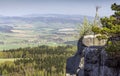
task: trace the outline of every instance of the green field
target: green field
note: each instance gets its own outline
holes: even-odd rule
[[[66,22],[66,17],[65,17],[65,21],[63,21],[64,18],[62,19],[58,17],[58,22],[56,22],[56,18],[55,17],[55,21],[50,18],[46,19],[48,18],[45,17],[46,20],[48,20],[48,22],[44,21],[44,17],[39,20],[38,18],[35,18],[35,21],[34,18],[29,18],[31,19],[27,18],[26,20],[19,18],[17,19],[15,18],[9,19],[10,18],[6,19],[5,21],[3,17],[3,22],[4,23],[0,24],[0,52],[1,50],[14,49],[22,47],[32,47],[40,45],[47,45],[54,46],[61,45],[65,45],[66,41],[68,43],[72,41],[75,41],[79,38],[76,38],[76,36],[78,33],[76,29],[78,25],[81,22],[75,22],[73,21],[75,20],[67,18],[69,19]],[[6,21],[7,20],[10,22],[8,24]],[[42,19],[43,19],[43,21],[41,21]],[[13,28],[11,29],[8,28]],[[3,31],[8,31],[6,32]],[[3,27],[4,25],[4,29]],[[11,22],[12,21],[14,22]]]
[[[70,27],[68,28],[67,29],[68,29],[67,31],[66,29],[66,27],[64,27],[60,28],[59,23],[58,26],[56,22],[56,27],[53,28],[53,26],[55,26],[55,24],[52,26],[46,27],[42,27],[40,23],[39,25],[37,24],[38,25],[32,24],[31,23],[31,27],[34,27],[32,28],[28,27],[30,26],[25,26],[29,24],[22,24],[21,26],[17,24],[16,24],[15,28],[13,25],[14,28],[13,33],[10,33],[0,32],[0,51],[3,50],[14,49],[22,47],[32,47],[40,45],[48,45],[52,46],[56,45],[54,46],[60,45],[64,45],[65,42],[73,41],[77,39],[76,37],[75,39],[76,31],[69,31]],[[63,26],[66,24],[61,24],[61,26]]]

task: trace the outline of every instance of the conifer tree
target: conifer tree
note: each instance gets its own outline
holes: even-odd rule
[[[101,36],[97,37],[103,39],[107,38],[108,40],[108,44],[106,50],[110,52],[115,52],[116,53],[120,52],[120,5],[118,5],[115,3],[113,4],[112,4],[111,8],[114,12],[114,14],[109,17],[107,17],[101,18],[101,21],[102,27],[96,27],[98,26],[93,27],[92,31],[93,29],[93,33],[94,32],[98,34],[101,34]]]

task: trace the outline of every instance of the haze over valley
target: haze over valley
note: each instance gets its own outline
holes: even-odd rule
[[[57,45],[55,46],[60,45],[70,44],[74,45],[76,44],[76,40],[77,40],[76,36],[78,33],[77,28],[82,22],[85,16],[79,15],[72,15],[54,14],[31,14],[33,15],[28,15],[19,17],[15,17],[1,16],[0,19],[0,50],[10,49],[14,48],[25,47],[31,47],[41,45],[53,45],[51,46]],[[86,17],[90,20],[93,20],[93,17],[88,16]]]

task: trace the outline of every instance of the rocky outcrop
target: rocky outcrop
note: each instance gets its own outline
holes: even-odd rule
[[[104,48],[105,47],[99,46],[91,46],[85,47],[87,46],[80,46],[84,44],[80,43],[77,43],[80,45],[77,52],[74,56],[67,59],[66,72],[66,76],[120,76],[120,59],[119,57],[115,58],[112,58],[108,56]]]
[[[94,46],[92,45],[97,46],[102,46],[106,44],[107,39],[104,39],[100,40],[96,37],[101,35],[99,34],[95,35],[85,35],[82,41],[86,46]]]
[[[83,55],[82,52],[82,51],[86,46],[82,43],[83,37],[81,37],[78,41],[77,45],[82,47],[77,47],[78,50],[75,55],[67,59],[66,73],[66,76],[72,76],[70,75],[75,76],[76,76],[77,70],[79,67],[81,61],[80,58],[81,60],[83,56],[81,55]]]

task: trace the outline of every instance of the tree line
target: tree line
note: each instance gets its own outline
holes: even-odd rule
[[[9,61],[3,62],[5,63],[0,63],[0,75],[11,76],[65,76],[66,60],[69,57],[73,55],[76,49],[76,47],[74,46],[69,46],[71,45],[65,46],[60,46],[54,47],[48,46],[42,45],[44,46],[40,46],[31,48],[32,47],[22,48],[6,50],[0,52],[0,58],[16,58],[14,62]]]

